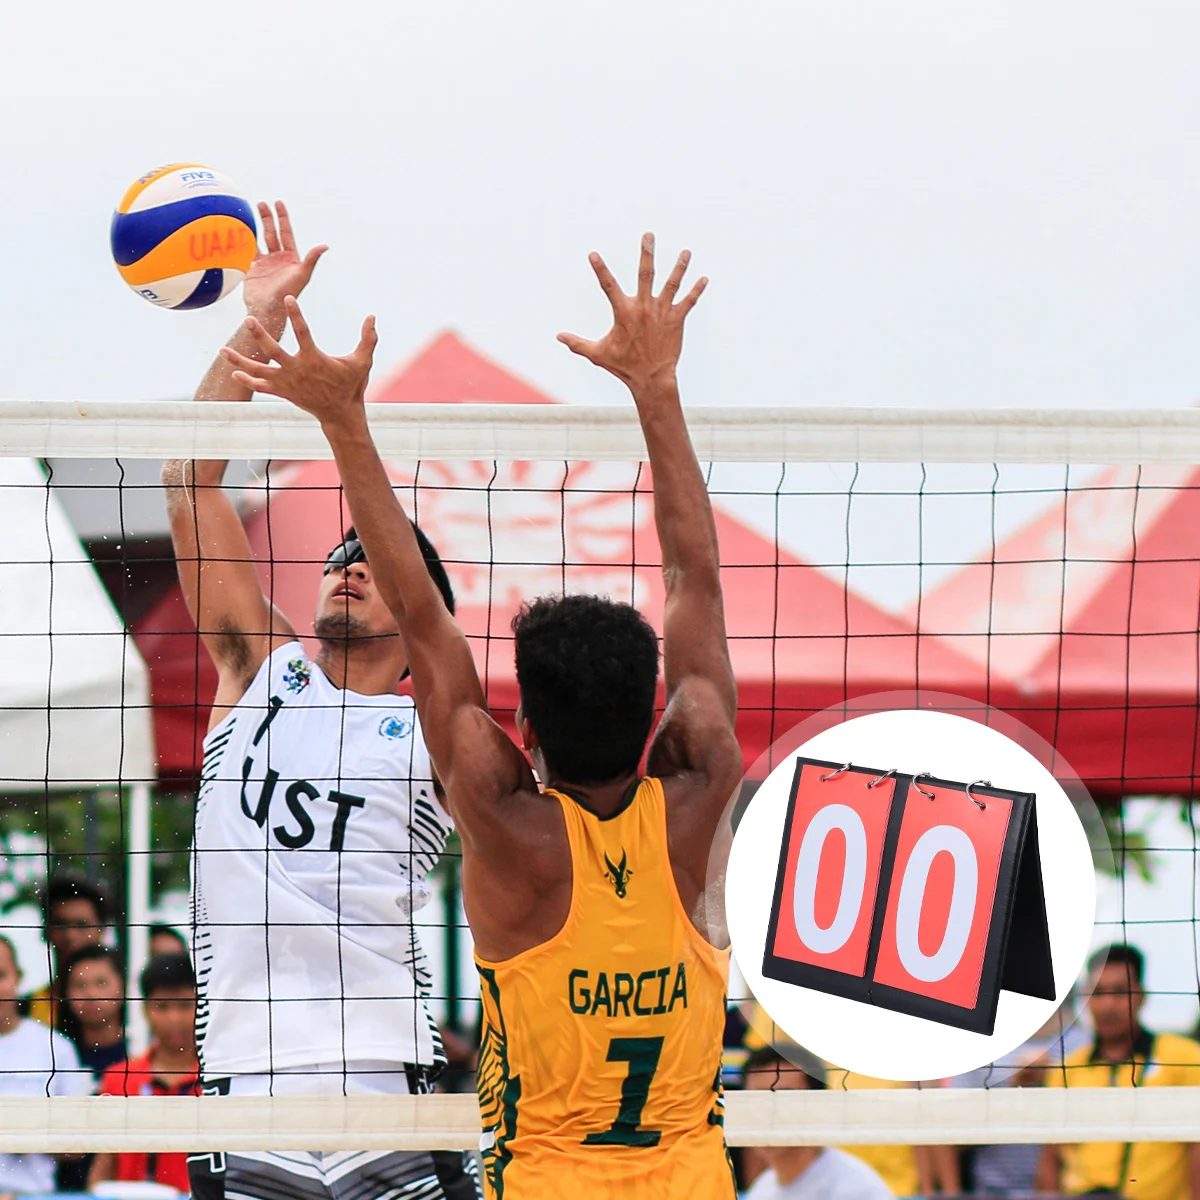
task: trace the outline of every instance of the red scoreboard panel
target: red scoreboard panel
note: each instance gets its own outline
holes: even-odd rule
[[[1000,988],[1052,1001],[1055,991],[1038,850],[1035,796],[978,783],[967,784],[801,758],[797,759],[762,969],[768,977],[981,1033],[993,1032]]]

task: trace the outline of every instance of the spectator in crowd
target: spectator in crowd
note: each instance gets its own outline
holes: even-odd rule
[[[183,935],[174,927],[164,924],[152,924],[148,931],[148,961],[166,955],[182,955],[190,957],[189,945]]]
[[[825,1147],[786,1146],[759,1149],[759,1155],[766,1165],[745,1194],[745,1200],[890,1200],[892,1193],[882,1178],[862,1161],[841,1150]],[[825,1088],[824,1069],[814,1060],[804,1071],[783,1057],[773,1046],[768,1045],[751,1052],[745,1063],[745,1085],[748,1090],[787,1090]]]
[[[1008,1086],[1042,1086],[1047,1067],[1061,1067],[1065,1057],[1089,1042],[1088,1034],[1078,1023],[1074,997],[1070,996],[1033,1037],[994,1063],[956,1077],[951,1082],[952,1087],[982,1088]],[[963,1155],[964,1176],[968,1179],[970,1194],[1001,1197],[1026,1195],[1034,1191],[1042,1150],[1040,1145],[1018,1144],[1000,1144],[965,1148]]]
[[[1152,1034],[1141,1025],[1140,1016],[1145,1000],[1143,955],[1131,945],[1117,944],[1098,951],[1089,962],[1089,982],[1093,990],[1088,1002],[1094,1033],[1091,1043],[1066,1056],[1063,1067],[1045,1071],[1047,1086],[1071,1087],[1200,1086],[1200,1045],[1187,1038],[1170,1034]],[[1189,1197],[1200,1198],[1200,1145],[1179,1143],[1123,1143],[1113,1142],[1044,1147],[1038,1174],[1039,1190],[1075,1194],[1106,1192],[1135,1200],[1185,1200]]]
[[[69,1012],[63,1003],[63,973],[67,960],[84,947],[101,945],[109,916],[109,904],[104,890],[92,881],[69,874],[57,874],[48,880],[42,896],[44,937],[52,952],[51,982],[28,998],[28,1016],[69,1035],[74,1035]]]
[[[126,1060],[124,1018],[125,993],[123,968],[118,953],[107,947],[91,945],[78,950],[68,961],[64,971],[64,999],[74,1030],[74,1040],[80,1059],[92,1071],[96,1084],[108,1067]]]
[[[86,1095],[90,1090],[90,1083],[69,1040],[42,1024],[19,1016],[17,996],[21,974],[14,946],[6,937],[0,934],[0,1095],[33,1097]],[[0,1154],[0,1193],[44,1193],[53,1191],[55,1186],[55,1160],[46,1154]]]
[[[148,1053],[109,1068],[104,1074],[100,1089],[101,1094],[123,1096],[174,1096],[199,1094],[197,1057],[195,1043],[196,980],[188,955],[173,953],[154,957],[142,972],[140,980],[144,1009],[152,1040]],[[187,1193],[189,1189],[186,1153],[126,1153],[96,1155],[88,1181],[89,1187],[106,1180],[157,1182]]]
[[[894,1197],[906,1197],[957,1193],[961,1189],[957,1153],[954,1147],[889,1145],[871,1146],[855,1145],[845,1147],[846,1152],[865,1163],[883,1179]],[[746,1011],[747,1025],[745,1044],[751,1053],[768,1046],[768,1035],[773,1041],[785,1036],[756,1001]],[[827,1072],[827,1086],[833,1089],[894,1089],[911,1086],[902,1082],[874,1078],[831,1067]],[[743,1166],[749,1176],[755,1172],[761,1151],[751,1147],[743,1156]]]
[[[895,1197],[906,1197],[943,1195],[958,1195],[961,1186],[957,1148],[948,1146],[854,1145],[845,1148],[848,1153],[866,1163],[885,1180]],[[829,1088],[853,1090],[886,1090],[916,1087],[911,1083],[872,1077],[840,1069],[831,1069],[827,1076]]]

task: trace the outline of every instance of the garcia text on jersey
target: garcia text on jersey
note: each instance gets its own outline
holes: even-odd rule
[[[636,974],[622,971],[609,972],[605,971],[592,972],[578,968],[570,971],[567,983],[570,1008],[576,1014],[594,1016],[602,1012],[606,1017],[660,1015],[674,1011],[677,1005],[688,1008],[685,964],[681,961],[674,968],[667,966],[642,971]]]

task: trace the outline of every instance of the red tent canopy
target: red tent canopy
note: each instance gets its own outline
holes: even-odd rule
[[[951,641],[957,651],[991,673],[993,701],[1045,736],[1096,794],[1197,793],[1200,665],[1200,473],[1191,465],[1108,468],[1083,488],[1071,489],[1057,504],[998,547],[994,558],[967,566],[922,599],[921,628]]]
[[[661,630],[663,587],[648,468],[618,463],[428,463],[389,463],[390,475],[409,509],[440,550],[457,593],[459,621],[471,639],[495,715],[508,724],[517,702],[509,624],[521,600],[548,593],[595,592],[635,603]],[[721,547],[727,619],[740,695],[739,732],[748,766],[798,720],[847,698],[915,686],[918,649],[922,688],[978,694],[983,670],[935,638],[918,639],[911,624],[884,612],[822,572],[786,553],[718,506],[716,516]],[[322,563],[348,523],[332,462],[279,465],[271,470],[269,492],[254,492],[259,507],[248,514],[248,530],[261,562],[268,592],[299,630],[309,630]],[[161,771],[193,775],[203,726],[195,697],[210,698],[215,681],[175,589],[138,626],[139,647],[152,670]],[[377,388],[375,402],[438,402],[555,403],[446,332]]]

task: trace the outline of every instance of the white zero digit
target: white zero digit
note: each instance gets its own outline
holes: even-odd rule
[[[793,902],[793,912],[796,930],[801,942],[816,954],[830,954],[840,950],[849,939],[857,925],[864,897],[867,865],[867,844],[865,827],[859,814],[848,805],[834,804],[821,809],[814,817],[805,832],[797,858]],[[845,865],[837,908],[832,922],[826,929],[818,925],[815,912],[816,890],[821,856],[829,834],[836,829],[843,833],[846,843]]]
[[[904,873],[896,913],[896,939],[899,958],[905,970],[915,979],[927,983],[939,982],[951,974],[961,961],[972,927],[978,890],[978,862],[975,848],[969,836],[961,829],[948,825],[939,825],[928,830],[916,841]],[[938,950],[932,955],[925,955],[919,945],[918,934],[929,874],[934,859],[939,852],[950,852],[954,862],[954,884],[945,932]]]

